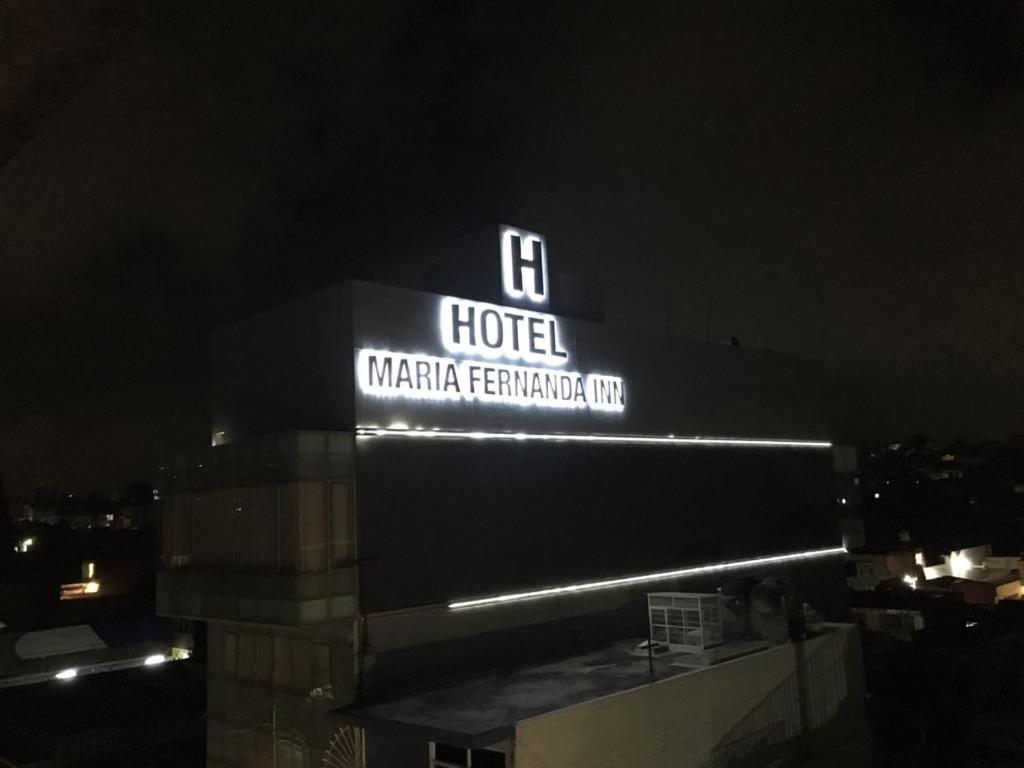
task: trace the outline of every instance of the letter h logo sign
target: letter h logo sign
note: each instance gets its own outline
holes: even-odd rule
[[[541,235],[511,227],[504,226],[500,229],[502,280],[504,296],[514,304],[546,308],[549,301],[547,260],[545,238]]]

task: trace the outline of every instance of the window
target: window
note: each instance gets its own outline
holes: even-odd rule
[[[223,641],[223,673],[226,678],[261,686],[272,686],[277,689],[290,690],[307,695],[315,688],[328,689],[331,684],[331,645],[324,643],[315,643],[305,638],[246,632],[226,632]]]
[[[239,680],[246,681],[253,681],[255,670],[255,639],[253,635],[249,633],[241,633],[238,637],[238,666],[237,675]]]
[[[276,752],[274,765],[278,768],[309,768],[310,763],[309,761],[306,747],[300,742],[286,737],[279,737],[276,742]]]
[[[331,557],[332,564],[340,564],[348,562],[353,558],[351,524],[351,508],[349,486],[344,483],[332,483],[330,496],[331,512],[332,551]]]
[[[867,562],[857,562],[857,576],[861,578],[870,577],[875,577],[873,563]]]
[[[273,657],[273,638],[268,635],[256,635],[254,639],[254,681],[259,684],[264,685],[269,685],[272,681]]]
[[[896,633],[911,633],[916,630],[914,613],[910,611],[901,611],[897,612],[888,612],[883,616],[881,624],[883,630]]]
[[[469,758],[469,750],[463,747],[459,747],[440,743],[431,743],[431,768],[462,768],[470,765]]]
[[[468,749],[463,747],[431,742],[430,747],[430,768],[506,768],[505,753],[496,750],[484,749]]]
[[[237,657],[238,651],[238,634],[229,632],[224,635],[223,653],[224,667],[224,674],[229,677],[236,678],[238,671],[238,661]]]
[[[330,666],[330,646],[326,644],[320,644],[318,643],[313,645],[313,666],[312,687],[322,687],[331,685]]]
[[[289,688],[291,677],[290,672],[289,639],[285,637],[273,637],[273,684],[275,688]]]
[[[281,568],[286,571],[309,572],[324,570],[326,566],[326,554],[328,545],[327,530],[326,484],[322,482],[302,481],[291,483],[284,483],[279,486],[281,527],[280,536]]]
[[[299,561],[297,570],[304,572],[320,571],[325,570],[327,550],[326,489],[324,482],[298,482],[298,520],[299,542]]]
[[[311,682],[312,660],[312,642],[301,638],[291,638],[291,690],[307,693],[313,687]]]
[[[471,762],[472,768],[506,768],[505,753],[494,750],[481,749],[475,749],[471,751]]]

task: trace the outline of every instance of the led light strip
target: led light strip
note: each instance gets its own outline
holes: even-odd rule
[[[846,553],[845,545],[806,551],[760,557],[751,559],[730,561],[713,564],[645,574],[619,578],[561,586],[453,602],[448,604],[448,609],[463,609],[510,603],[568,594],[625,586],[681,577],[804,560],[822,558]]]
[[[646,436],[585,434],[466,431],[410,428],[403,425],[386,428],[357,428],[356,433],[359,438],[399,436],[413,438],[455,438],[485,440],[502,440],[628,444],[779,447],[829,449],[833,446],[830,441],[777,439],[709,437]]]

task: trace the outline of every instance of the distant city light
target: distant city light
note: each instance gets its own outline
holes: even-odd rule
[[[97,579],[86,581],[65,583],[60,585],[60,600],[68,600],[81,599],[97,595],[101,590],[101,584]]]
[[[948,560],[952,576],[959,578],[964,578],[974,566],[970,558],[961,551],[952,551]]]
[[[874,499],[880,499],[880,494],[879,492],[875,492],[873,495]]]
[[[909,574],[905,574],[903,577],[903,582],[908,585],[912,589],[916,589],[918,581],[917,578]]]
[[[54,678],[58,680],[68,680],[77,677],[77,668],[69,668],[59,672],[55,674]]]
[[[846,505],[847,503],[847,499],[846,497],[842,497],[840,500],[840,502],[842,505]]]
[[[166,657],[162,654],[154,654],[146,657],[144,661],[144,666],[153,666],[161,664],[166,661]]]
[[[34,540],[31,536],[27,538],[23,539],[14,547],[15,551],[19,553],[27,553],[34,545]]]

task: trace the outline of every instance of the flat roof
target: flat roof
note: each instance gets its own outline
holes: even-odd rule
[[[967,580],[991,583],[995,585],[1001,585],[1021,580],[1017,572],[1004,569],[997,569],[977,567],[973,567],[967,573],[965,577]]]
[[[547,663],[479,675],[425,689],[393,701],[333,711],[344,722],[370,730],[419,731],[425,736],[472,748],[489,746],[512,734],[516,722],[647,685],[651,682],[648,655],[634,650],[644,639],[617,642],[600,650]],[[763,641],[742,641],[718,646],[703,653],[668,652],[654,658],[654,679],[660,681],[699,672],[725,661],[774,650]]]
[[[994,586],[999,586],[1021,580],[1015,572],[996,569],[972,568],[962,576],[945,575],[926,580],[923,585],[938,588],[948,588],[957,583],[971,582],[992,584]]]

